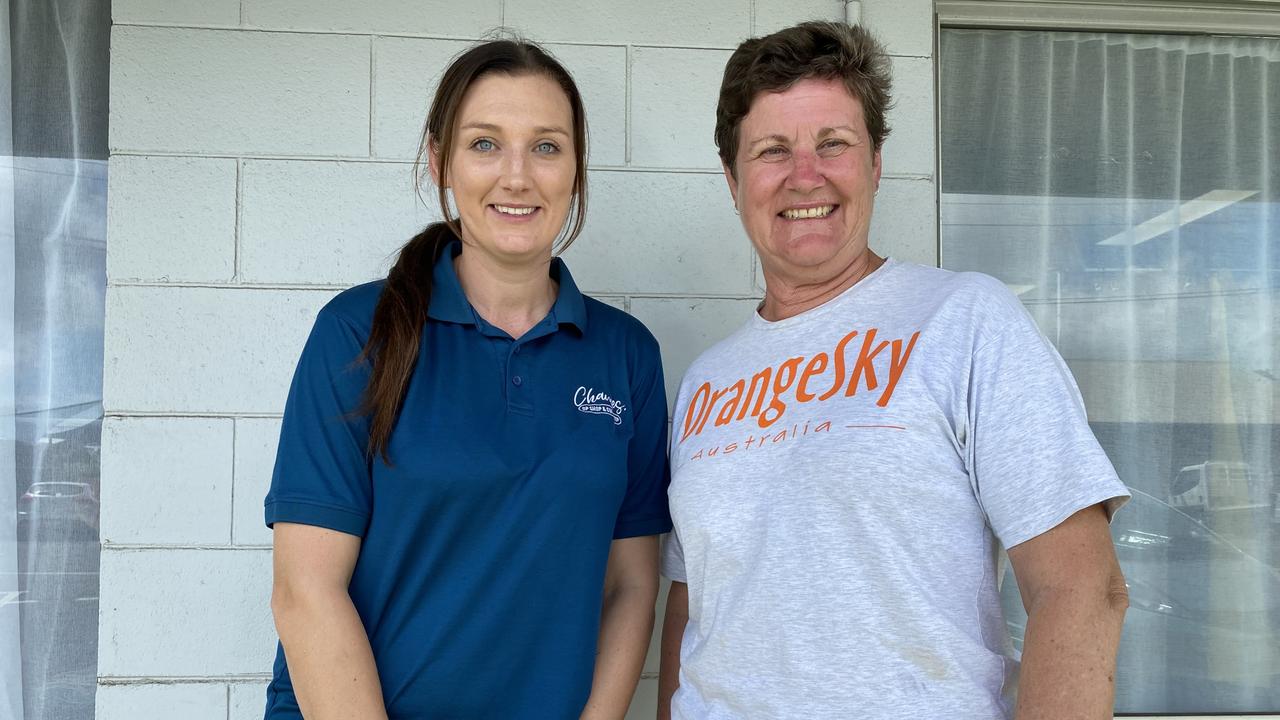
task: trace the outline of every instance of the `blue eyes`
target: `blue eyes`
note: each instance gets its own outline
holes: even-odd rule
[[[470,149],[480,152],[485,153],[496,151],[498,147],[495,142],[487,138],[479,138],[471,143]],[[560,152],[560,147],[554,143],[549,141],[543,141],[534,146],[534,152],[541,154],[555,154]]]

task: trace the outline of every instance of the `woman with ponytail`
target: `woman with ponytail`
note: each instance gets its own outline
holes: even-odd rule
[[[622,718],[635,690],[652,628],[657,582],[657,535],[667,531],[666,403],[657,343],[642,325],[624,313],[581,294],[556,253],[581,231],[586,207],[586,121],[578,89],[562,66],[533,43],[501,39],[479,45],[456,57],[442,78],[424,129],[418,164],[434,182],[445,218],[407,242],[386,279],[343,291],[319,313],[291,386],[265,515],[274,532],[273,611],[281,642],[267,699],[266,718]]]

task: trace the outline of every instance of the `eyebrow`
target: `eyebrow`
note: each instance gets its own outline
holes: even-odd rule
[[[779,134],[773,134],[764,136],[754,139],[749,142],[749,148],[765,142],[780,142],[784,143],[789,142],[789,138]]]
[[[780,134],[771,134],[751,140],[748,146],[749,148],[764,142],[778,142],[787,143],[791,139]],[[846,131],[855,134],[857,133],[852,126],[846,125],[821,128],[817,134],[817,138],[821,139],[836,133],[838,131]]]
[[[474,122],[461,126],[463,130],[473,129],[488,132],[500,132],[502,128],[500,126],[490,123]],[[570,133],[562,128],[557,127],[546,126],[535,128],[534,133],[538,135],[553,134],[557,134],[569,137]]]

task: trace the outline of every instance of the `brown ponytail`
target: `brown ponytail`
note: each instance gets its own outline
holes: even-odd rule
[[[467,50],[453,60],[440,80],[423,132],[414,173],[417,186],[421,187],[423,169],[434,152],[437,172],[437,195],[445,221],[431,224],[405,244],[388,276],[373,315],[371,333],[357,361],[371,363],[371,374],[357,413],[371,418],[367,451],[370,458],[380,456],[390,466],[388,447],[418,356],[431,293],[434,267],[447,245],[462,234],[459,223],[451,214],[447,197],[448,169],[458,112],[469,86],[480,77],[494,72],[512,75],[544,75],[554,80],[564,91],[572,109],[576,171],[572,217],[562,234],[561,250],[581,232],[586,210],[586,159],[587,131],[584,107],[577,86],[563,66],[538,45],[520,38],[488,41]]]
[[[371,332],[357,362],[370,361],[372,371],[357,414],[370,416],[368,455],[379,455],[389,464],[388,444],[410,379],[417,361],[431,293],[434,265],[455,234],[447,224],[440,222],[429,225],[404,246],[388,275],[374,312]]]

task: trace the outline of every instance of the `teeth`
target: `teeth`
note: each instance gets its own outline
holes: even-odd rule
[[[787,209],[782,212],[783,217],[790,220],[821,218],[828,216],[834,209],[835,205],[827,205],[817,207],[801,209]]]
[[[494,204],[494,207],[498,212],[511,215],[529,215],[537,209],[536,207],[530,207],[518,208]]]

